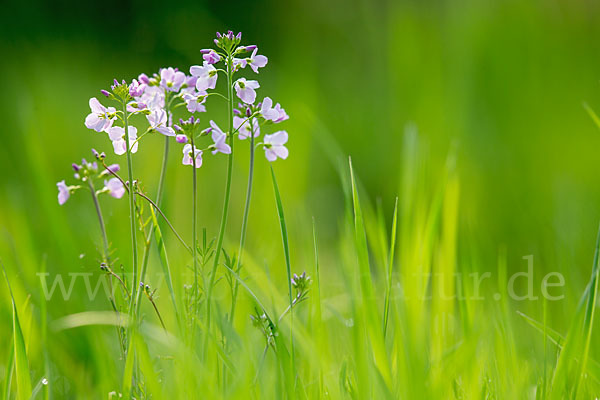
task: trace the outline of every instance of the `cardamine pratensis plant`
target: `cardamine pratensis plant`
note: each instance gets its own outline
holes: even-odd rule
[[[89,100],[90,113],[85,120],[86,127],[100,133],[106,133],[116,156],[126,155],[127,170],[124,178],[120,177],[118,164],[107,165],[105,153],[94,152],[97,161],[73,166],[78,184],[69,186],[63,181],[58,183],[58,200],[61,205],[77,190],[86,188],[90,190],[99,220],[103,239],[102,268],[110,280],[117,279],[123,293],[119,304],[112,298],[114,311],[128,314],[129,328],[121,333],[121,349],[129,364],[136,325],[139,321],[139,306],[142,292],[151,302],[164,328],[164,323],[154,299],[154,293],[145,282],[152,236],[156,237],[160,256],[180,330],[188,326],[187,337],[193,336],[198,325],[204,330],[204,354],[211,334],[211,302],[219,267],[223,261],[232,289],[232,299],[229,320],[233,320],[248,219],[256,148],[262,148],[268,162],[288,158],[288,132],[270,128],[289,118],[285,110],[268,96],[257,102],[258,81],[239,76],[244,72],[258,73],[268,62],[267,56],[259,55],[257,45],[241,45],[241,33],[229,32],[225,34],[216,33],[215,48],[201,50],[203,64],[189,67],[189,75],[176,68],[163,68],[151,76],[142,73],[130,82],[115,80],[109,90],[100,90],[109,105],[103,105],[95,96]],[[202,166],[207,152],[215,156],[222,154],[228,158],[223,205],[219,231],[212,243],[200,246],[197,230],[197,169]],[[192,166],[192,246],[187,245],[160,209],[171,145],[180,146],[181,164]],[[115,268],[98,198],[103,192],[120,199],[127,192],[129,207],[132,256],[130,268]],[[239,246],[236,256],[230,258],[223,248],[229,210],[236,139],[249,142],[249,170]],[[193,283],[187,285],[185,317],[188,324],[181,323],[165,248],[157,221],[158,213],[192,257],[193,269]],[[159,134],[164,136],[163,160],[154,199],[144,192],[137,176],[132,154],[143,148],[142,139]],[[305,275],[292,276],[287,262],[291,304],[282,317],[296,304],[305,299],[310,278]],[[227,121],[221,125],[200,115],[207,112],[206,100],[211,95],[222,99],[227,109]],[[209,275],[200,277],[199,265],[212,264]],[[216,90],[219,75],[227,81],[223,93]],[[273,181],[278,201],[278,212],[282,211],[274,173]],[[142,257],[140,261],[138,235],[143,235]],[[286,247],[287,234],[283,222],[281,227]],[[103,189],[96,190],[96,182],[103,182]],[[200,317],[203,311],[199,304],[204,304],[204,321]],[[296,296],[292,296],[292,285],[296,291]],[[132,372],[132,381],[136,381],[136,374]],[[263,309],[259,315],[267,315]]]

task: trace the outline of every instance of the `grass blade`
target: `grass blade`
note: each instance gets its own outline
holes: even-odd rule
[[[5,380],[4,378],[2,389],[2,399],[6,400],[10,400],[10,393],[12,380],[12,376],[14,372],[14,340],[11,340],[10,345],[9,356],[6,367]]]
[[[154,209],[151,207],[150,209],[152,217],[152,221],[154,228],[154,233],[161,263],[172,302],[177,319],[179,322],[179,316],[175,294],[172,281],[172,277],[169,263],[164,242],[160,227],[159,227]]]
[[[14,356],[14,362],[16,375],[17,389],[17,399],[22,400],[29,399],[32,393],[31,380],[29,373],[29,364],[26,352],[25,342],[19,319],[16,305],[8,277],[4,264],[0,261],[4,274],[11,298],[12,305],[13,321]]]
[[[392,226],[389,253],[387,263],[387,285],[385,297],[384,320],[384,328],[383,326],[384,338],[385,338],[387,332],[387,328],[389,315],[390,299],[392,287],[392,277],[394,258],[394,254],[396,242],[397,222],[398,201],[398,197],[396,197],[393,216],[392,222]]]
[[[358,260],[360,279],[359,277],[361,291],[364,304],[365,321],[371,345],[372,354],[376,366],[388,387],[388,389],[391,385],[391,377],[387,353],[384,345],[382,332],[376,327],[381,327],[381,323],[376,305],[375,296],[372,282],[367,242],[363,217],[356,181],[351,159],[349,159],[349,163],[352,193],[354,216],[355,243]]]
[[[283,207],[280,194],[273,167],[271,165],[271,172],[275,196],[277,212],[279,217],[282,239],[285,258],[288,284],[290,315],[290,342],[291,362],[293,371],[295,371],[295,366],[293,340],[293,299],[292,286],[291,282],[292,278],[288,236]]]

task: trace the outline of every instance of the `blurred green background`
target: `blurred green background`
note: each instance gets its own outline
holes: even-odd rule
[[[115,78],[128,80],[170,65],[185,70],[202,61],[198,50],[211,45],[215,30],[243,31],[245,42],[257,44],[270,61],[257,78],[261,83],[260,96],[271,96],[287,109],[290,158],[274,163],[288,215],[297,268],[312,258],[303,246],[315,215],[325,254],[337,235],[343,212],[343,191],[330,153],[332,137],[343,155],[349,155],[371,201],[380,200],[389,219],[399,186],[405,126],[415,124],[425,153],[425,184],[435,188],[449,152],[455,151],[461,184],[459,254],[477,248],[480,271],[495,271],[499,249],[507,249],[509,271],[525,270],[524,255],[534,254],[536,272],[560,271],[567,277],[566,299],[552,306],[567,311],[575,304],[589,276],[597,227],[600,220],[598,173],[599,132],[583,108],[583,102],[600,111],[600,3],[592,0],[330,1],[307,0],[234,2],[82,1],[7,1],[3,3],[0,19],[0,71],[3,82],[0,100],[0,254],[12,276],[19,277],[18,298],[38,292],[40,264],[45,255],[49,272],[97,272],[98,229],[89,197],[79,192],[63,207],[57,206],[55,182],[72,177],[71,163],[90,156],[91,147],[112,153],[107,136],[86,129],[83,122],[89,111],[88,101]],[[247,246],[258,259],[280,257],[280,241],[267,162],[259,155]],[[180,147],[172,146],[164,206],[173,223],[190,239],[190,170],[180,165]],[[208,156],[200,173],[200,224],[215,236],[219,221],[224,184],[225,158]],[[109,234],[123,261],[129,258],[126,200],[103,199]],[[133,161],[148,192],[154,193],[162,151],[162,138],[152,137],[142,143]],[[246,155],[238,156],[228,240],[233,245],[238,238],[246,176]],[[53,317],[94,307],[105,310],[103,301],[90,305],[83,295],[75,301],[50,304]],[[215,97],[208,101],[209,117],[224,122],[223,104]],[[11,317],[4,288],[0,293],[2,319]],[[557,312],[551,325],[563,329],[568,322]],[[67,338],[75,347],[87,339],[73,334]],[[520,304],[518,308],[539,310],[540,304]],[[0,344],[10,333],[0,328]],[[111,162],[126,163],[111,154]]]

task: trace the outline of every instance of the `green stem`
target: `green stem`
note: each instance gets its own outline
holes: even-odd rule
[[[253,179],[254,159],[254,131],[253,120],[250,120],[251,131],[250,140],[250,161],[248,181],[245,205],[242,224],[240,242],[235,270],[238,274],[241,267],[246,234],[247,226],[251,197]],[[238,283],[236,280],[234,284],[230,314],[230,322],[233,323],[234,314],[238,290]]]
[[[110,260],[109,257],[109,244],[102,212],[100,206],[96,193],[95,188],[92,182],[90,177],[88,177],[87,180],[97,215],[102,235],[103,243],[103,253],[102,257],[104,262],[108,264]],[[108,278],[109,292],[109,301],[113,309],[117,313],[119,313],[113,293],[112,276]],[[122,339],[121,332],[119,328],[116,329],[120,344],[122,343]],[[125,350],[122,346],[119,346],[123,355]]]
[[[126,150],[128,171],[129,189],[130,187],[129,193],[130,223],[132,247],[133,265],[133,276],[132,283],[133,287],[138,286],[137,279],[138,260],[136,235],[135,208],[134,202],[135,200],[135,194],[133,188],[133,170],[128,127],[128,119],[127,102],[124,98],[122,102],[123,106],[123,118],[126,141]],[[134,312],[133,304],[131,304],[130,311]],[[132,302],[134,298],[132,295]]]
[[[168,157],[169,147],[169,136],[165,136],[165,144],[164,148],[162,164],[161,169],[158,186],[157,192],[156,203],[159,207],[161,205],[162,195],[164,184],[166,173]]]
[[[234,136],[229,133],[229,144],[231,148],[231,152],[228,158],[228,163],[227,176],[224,201],[222,215],[214,260],[213,264],[207,293],[206,304],[206,327],[204,349],[205,353],[207,347],[209,335],[211,318],[211,297],[222,248],[228,213],[231,188],[234,150]],[[231,54],[227,57],[227,68],[228,106],[229,132],[233,132],[233,94],[232,79],[233,75],[232,66],[233,62]]]
[[[107,263],[109,262],[109,245],[106,232],[104,220],[95,190],[93,183],[91,182],[91,178],[88,177],[87,179],[91,194],[94,204],[98,218],[103,240],[103,261]]]
[[[193,292],[196,296],[198,289],[198,276],[197,249],[197,183],[196,162],[195,147],[193,134],[191,138],[192,152],[192,185],[193,193],[192,216],[192,253],[193,259],[194,281],[194,288]],[[195,300],[193,304],[196,304]]]
[[[169,137],[165,135],[165,143],[162,162],[157,191],[156,202],[157,207],[160,206],[166,173],[169,148]],[[140,277],[140,281],[144,282],[149,259],[149,255],[152,242],[151,238],[154,233],[154,225],[151,229],[144,247]],[[139,313],[140,306],[141,290],[136,283],[136,294],[135,298],[136,306],[136,313]],[[165,91],[165,110],[167,114],[167,122],[169,117],[169,110],[172,99],[169,102],[169,93]],[[146,131],[138,140],[149,131]]]

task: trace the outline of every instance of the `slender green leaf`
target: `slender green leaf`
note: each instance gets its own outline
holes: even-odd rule
[[[290,341],[291,357],[292,369],[295,370],[295,366],[293,340],[293,299],[292,286],[291,282],[292,278],[290,257],[288,236],[282,202],[273,167],[271,165],[271,172],[275,196],[278,216],[279,216],[282,240],[285,258],[286,267],[288,282],[289,303],[290,309]]]
[[[158,224],[155,212],[152,206],[150,208],[154,230],[154,235],[157,243],[157,247],[161,263],[170,295],[171,299],[177,319],[179,320],[179,316],[175,293],[173,287],[171,271],[163,238],[160,228]]]
[[[14,362],[16,375],[17,389],[17,397],[19,400],[30,399],[32,392],[28,358],[27,358],[25,342],[19,319],[16,305],[6,270],[3,263],[0,261],[9,291],[12,303],[13,323],[14,355]]]
[[[385,297],[384,320],[384,337],[386,336],[387,332],[388,321],[389,315],[390,299],[392,287],[392,278],[394,258],[394,254],[396,242],[397,222],[398,201],[398,197],[396,197],[393,216],[392,223],[391,233],[391,237],[387,263],[387,285]]]

